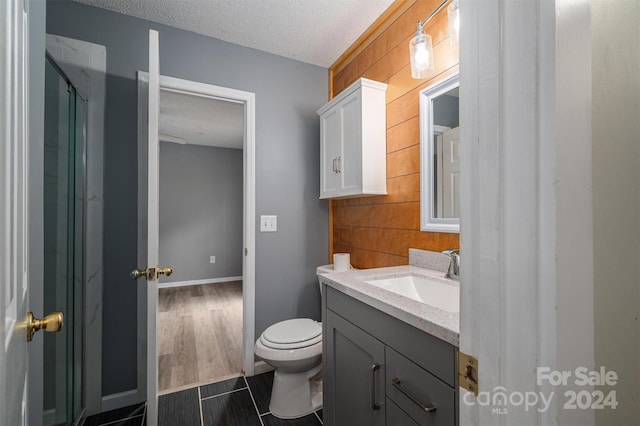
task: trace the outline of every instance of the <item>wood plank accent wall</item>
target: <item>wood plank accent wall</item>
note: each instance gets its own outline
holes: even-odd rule
[[[449,39],[446,6],[425,26],[425,31],[432,36],[434,48],[435,74],[427,80],[415,80],[411,78],[408,42],[415,34],[417,21],[424,19],[440,4],[441,0],[397,0],[332,66],[329,71],[331,98],[361,77],[387,83],[387,195],[339,200],[332,200],[330,206],[330,253],[347,252],[351,254],[352,265],[357,268],[368,268],[408,264],[408,251],[409,247],[437,251],[459,246],[459,234],[426,232],[420,231],[420,155],[419,92],[439,80],[458,71],[459,55],[457,46],[452,46]]]

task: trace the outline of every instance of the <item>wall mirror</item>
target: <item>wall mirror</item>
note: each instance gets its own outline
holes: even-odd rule
[[[420,125],[421,147],[421,231],[447,232],[458,233],[460,228],[459,212],[460,208],[460,184],[459,173],[460,169],[459,146],[459,81],[457,73],[428,87],[420,92]]]

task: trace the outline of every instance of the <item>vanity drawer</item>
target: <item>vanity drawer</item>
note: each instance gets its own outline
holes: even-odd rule
[[[386,396],[419,425],[443,425],[452,426],[456,424],[456,394],[455,389],[389,347],[385,347],[385,354],[386,367],[385,382]],[[431,406],[435,407],[434,411],[428,413],[424,408]]]

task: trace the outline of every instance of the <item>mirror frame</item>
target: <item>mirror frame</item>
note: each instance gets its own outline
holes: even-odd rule
[[[433,99],[459,86],[459,74],[455,73],[420,91],[420,156],[421,188],[420,209],[421,231],[456,233],[460,233],[460,218],[440,218],[434,217],[433,210],[435,195],[433,189],[433,162],[434,158],[433,137],[434,132],[433,113]]]

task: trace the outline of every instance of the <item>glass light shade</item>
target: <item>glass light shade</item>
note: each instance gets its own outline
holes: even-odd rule
[[[431,37],[423,32],[420,27],[417,35],[410,42],[411,75],[415,79],[422,79],[427,77],[434,73],[433,47]]]
[[[459,0],[455,0],[447,7],[448,19],[448,28],[449,32],[450,44],[453,45],[457,44],[459,41],[460,15],[459,17]]]

